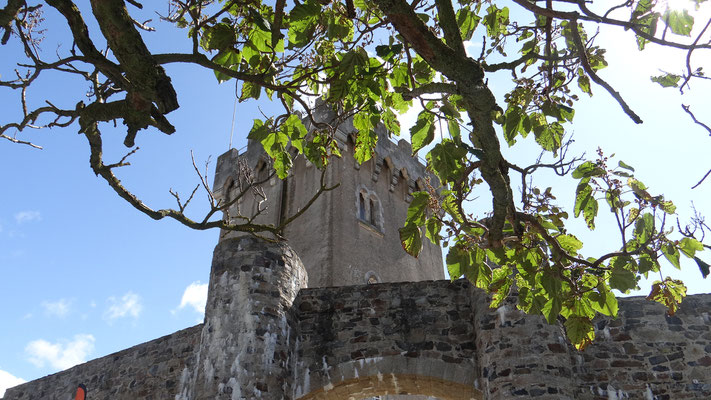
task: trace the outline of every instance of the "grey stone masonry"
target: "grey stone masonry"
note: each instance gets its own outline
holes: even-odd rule
[[[306,272],[297,255],[286,244],[268,243],[249,237],[220,241],[214,252],[205,318],[200,344],[192,370],[186,367],[186,374],[190,377],[182,382],[176,399],[255,399],[259,398],[286,399],[291,398],[291,382],[290,375],[294,332],[291,311],[294,299],[301,288],[306,287]]]
[[[641,298],[621,298],[618,319],[602,318],[596,321],[597,341],[580,353],[570,347],[559,325],[549,325],[539,316],[527,316],[516,309],[513,297],[497,310],[490,309],[488,296],[465,281],[430,281],[305,289],[306,275],[298,258],[289,246],[242,238],[221,241],[214,253],[205,323],[7,390],[4,400],[71,400],[79,382],[87,386],[89,400],[224,399],[357,399],[393,395],[424,395],[446,400],[491,399],[580,399],[584,400],[637,399],[652,400],[711,399],[711,294],[689,296],[675,316],[667,316],[665,308]]]
[[[55,374],[8,389],[3,400],[73,400],[78,384],[83,383],[89,388],[88,399],[131,400],[135,399],[174,400],[181,377],[182,372],[189,363],[193,362],[196,348],[200,344],[201,324],[174,333],[71,368]]]

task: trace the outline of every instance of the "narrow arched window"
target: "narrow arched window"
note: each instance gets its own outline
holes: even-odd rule
[[[376,217],[377,213],[377,207],[376,203],[373,198],[369,198],[370,205],[370,213],[369,218],[370,216],[369,222],[373,225],[375,226],[377,221]]]
[[[363,192],[359,193],[359,217],[360,219],[365,221],[366,217],[365,196],[364,198]]]

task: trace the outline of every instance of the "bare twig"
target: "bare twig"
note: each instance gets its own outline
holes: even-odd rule
[[[701,185],[704,181],[711,173],[711,169],[710,169],[697,184],[692,187],[692,189],[694,189]]]
[[[708,131],[711,137],[711,127],[700,121],[695,117],[694,113],[690,110],[690,106],[688,105],[683,105],[682,103],[682,107],[687,114],[689,114],[694,122],[695,123],[699,125]]]

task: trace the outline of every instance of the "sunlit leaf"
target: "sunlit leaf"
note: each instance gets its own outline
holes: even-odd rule
[[[678,35],[686,36],[690,36],[694,23],[694,18],[689,14],[687,10],[681,10],[669,9],[663,14],[663,19],[672,32]]]
[[[411,136],[412,150],[414,154],[423,147],[431,143],[434,138],[434,134],[435,128],[433,115],[429,112],[425,110],[420,113],[414,126],[410,130]]]
[[[595,336],[594,329],[591,321],[589,318],[574,316],[567,319],[565,323],[566,333],[571,342],[577,350],[582,350],[587,346],[593,342]]]

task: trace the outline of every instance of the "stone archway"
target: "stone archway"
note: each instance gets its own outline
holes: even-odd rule
[[[472,386],[428,376],[408,374],[391,374],[387,375],[372,375],[343,381],[332,387],[326,387],[315,390],[299,398],[299,400],[340,400],[351,399],[356,400],[388,395],[419,395],[437,398],[443,400],[483,400],[482,394]]]
[[[391,396],[408,395],[407,399],[413,399],[412,395],[445,400],[483,400],[483,395],[477,388],[476,371],[472,362],[448,363],[440,360],[421,358],[410,358],[402,356],[387,356],[346,362],[330,367],[325,375],[321,371],[313,372],[308,371],[296,380],[295,394],[294,398],[300,400],[354,400],[372,398],[378,396]]]

